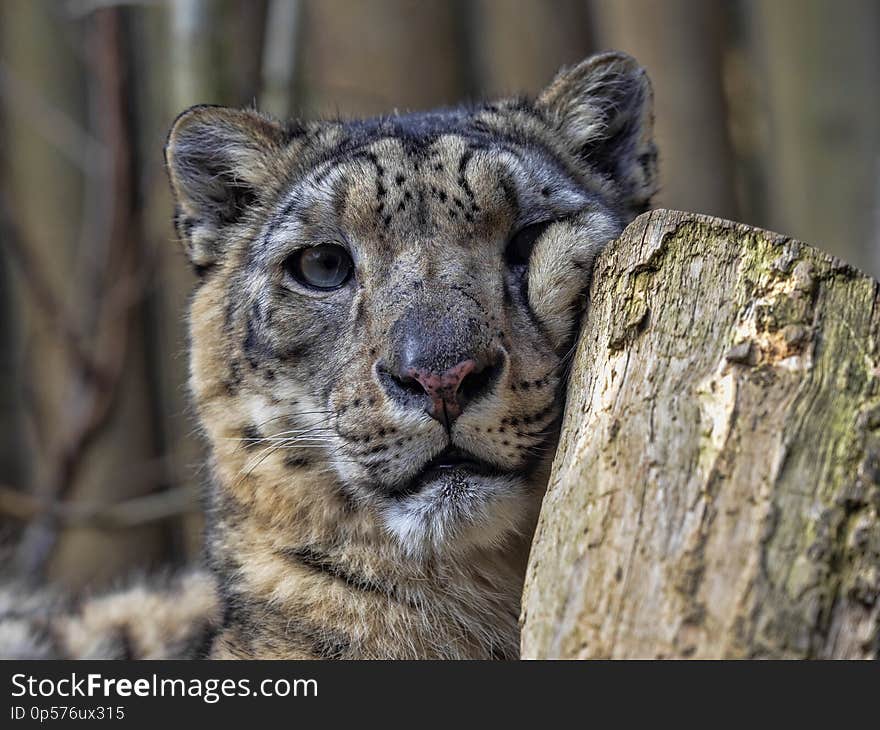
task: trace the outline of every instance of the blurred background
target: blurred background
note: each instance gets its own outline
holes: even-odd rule
[[[200,550],[199,485],[204,478],[203,453],[187,401],[184,313],[192,279],[174,238],[162,156],[163,136],[177,113],[193,103],[253,105],[281,117],[362,114],[423,108],[491,95],[538,91],[559,68],[607,47],[625,50],[638,57],[654,79],[663,189],[657,204],[741,220],[800,238],[880,277],[880,2],[865,0],[228,0],[0,0],[0,521],[5,541],[16,541],[15,567],[74,586],[103,584],[126,569],[187,560]]]

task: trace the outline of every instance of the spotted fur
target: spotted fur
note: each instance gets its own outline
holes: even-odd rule
[[[84,595],[74,599],[49,590],[34,590],[28,585],[10,580],[0,588],[0,659],[147,659],[177,657],[197,658],[208,655],[221,618],[215,579],[206,571],[188,571],[174,576],[155,576],[145,579],[131,579],[124,585],[103,593]]]
[[[562,72],[537,99],[511,99],[468,107],[366,120],[281,124],[254,111],[199,106],[182,113],[170,132],[165,154],[177,206],[176,229],[201,279],[191,305],[191,390],[211,453],[208,561],[221,609],[209,656],[217,658],[514,658],[518,656],[519,599],[530,539],[549,472],[563,406],[565,374],[595,255],[650,203],[656,187],[656,153],[651,136],[651,89],[644,72],[629,56],[609,52]],[[413,337],[447,368],[474,350],[494,353],[491,377],[483,375],[478,393],[452,422],[430,417],[422,400],[395,377],[395,362]],[[298,250],[323,243],[344,247],[355,264],[347,285],[328,291],[310,289],[290,275],[289,262]],[[423,471],[450,445],[475,456],[483,466],[476,470]],[[541,223],[526,263],[512,263],[507,251],[518,231]]]

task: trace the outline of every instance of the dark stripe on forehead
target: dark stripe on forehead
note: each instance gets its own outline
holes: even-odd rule
[[[349,185],[350,181],[346,175],[342,175],[333,185],[331,200],[331,205],[335,215],[340,219],[344,216],[348,202]]]
[[[274,217],[267,232],[267,236],[271,234],[278,223],[285,219],[288,219],[293,213],[299,209],[303,202],[301,197],[297,195],[298,190],[294,189],[291,193],[290,197],[284,206]]]
[[[383,175],[384,171],[375,153],[368,150],[357,150],[350,154],[341,154],[337,152],[315,165],[313,174],[294,182],[287,193],[288,199],[282,208],[271,217],[262,238],[261,253],[270,247],[272,237],[280,226],[289,221],[293,215],[302,223],[308,225],[317,223],[309,215],[307,196],[303,195],[302,184],[310,184],[316,187],[323,185],[332,174],[339,168],[357,161],[366,161],[374,166],[379,177]],[[344,177],[333,186],[331,194],[331,203],[335,212],[340,215],[345,205],[346,187],[349,181]],[[256,259],[252,252],[248,262],[250,265]]]
[[[585,185],[585,180],[582,173],[574,169],[539,140],[531,138],[507,136],[500,132],[495,135],[480,136],[480,139],[467,138],[470,152],[504,152],[517,160],[524,170],[544,169],[583,192],[597,192],[589,185]]]
[[[465,192],[470,202],[474,213],[480,208],[476,205],[474,193],[466,177],[466,171],[468,163],[472,158],[474,153],[473,148],[469,147],[461,157],[459,162],[458,171],[458,180],[459,184]]]
[[[328,149],[305,176],[292,184],[279,211],[271,217],[259,246],[252,246],[248,254],[249,268],[266,254],[279,227],[295,216],[303,223],[315,223],[308,215],[309,192],[301,186],[321,187],[339,167],[363,161],[376,169],[380,224],[387,227],[391,217],[382,194],[390,183],[385,181],[387,169],[373,147],[384,140],[393,140],[402,144],[414,167],[418,166],[420,157],[427,159],[429,152],[435,156],[442,153],[428,148],[442,136],[453,135],[464,141],[466,148],[458,160],[457,183],[466,202],[463,211],[453,210],[469,220],[481,209],[465,173],[476,152],[504,153],[518,162],[521,170],[510,170],[516,178],[535,178],[545,188],[548,182],[553,188],[586,191],[581,175],[573,171],[537,138],[509,135],[502,129],[495,130],[472,117],[465,123],[464,112],[457,112],[451,122],[416,124],[414,116],[405,123],[396,118],[381,123],[376,120],[350,123],[357,133]],[[328,192],[327,201],[338,217],[343,213],[347,202],[347,181],[341,181]],[[428,208],[424,192],[419,184],[414,190],[417,197],[413,211],[416,225],[423,228],[428,224]],[[518,214],[523,203],[514,182],[501,177],[499,185],[508,204]],[[320,198],[320,189],[313,192]]]
[[[323,185],[333,172],[341,166],[364,160],[378,168],[380,167],[377,156],[371,151],[363,149],[358,149],[347,153],[341,150],[336,150],[322,162],[320,171],[315,174],[311,179],[315,185]]]
[[[259,245],[252,246],[248,252],[246,265],[249,270],[270,250],[273,238],[279,227],[287,223],[294,217],[303,225],[314,225],[319,222],[312,215],[312,210],[310,206],[313,202],[302,188],[302,183],[310,180],[315,185],[319,184],[317,178],[308,178],[295,182],[286,193],[287,199],[283,206],[270,219],[266,226]],[[325,180],[343,161],[333,160],[326,163],[320,174],[321,180]],[[340,195],[344,198],[345,185],[339,185],[334,187],[332,202],[335,207],[339,205],[339,201],[336,196]]]
[[[498,186],[505,200],[511,208],[514,213],[514,218],[518,218],[520,209],[519,202],[519,196],[516,187],[510,180],[503,176],[498,179]]]
[[[385,172],[380,161],[370,148],[385,139],[395,140],[401,144],[405,153],[413,158],[418,170],[418,159],[430,157],[430,147],[443,136],[456,136],[465,141],[471,150],[490,149],[512,151],[523,148],[530,148],[549,158],[555,159],[555,155],[536,138],[509,134],[502,128],[493,128],[472,116],[483,110],[455,110],[452,115],[426,113],[348,122],[346,127],[351,134],[348,138],[326,152],[320,163],[339,163],[364,158],[377,166],[377,171],[380,176]],[[565,168],[561,161],[557,160],[557,166],[564,175]],[[446,120],[435,124],[437,118]]]
[[[348,122],[345,126],[349,134],[349,144],[363,145],[382,137],[393,137],[420,147],[429,144],[439,136],[452,133],[463,133],[477,110],[462,107],[426,112],[388,116]]]

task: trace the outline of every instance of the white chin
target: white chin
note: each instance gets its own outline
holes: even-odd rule
[[[521,533],[529,520],[533,499],[525,479],[515,476],[484,476],[457,469],[451,469],[426,482],[416,493],[387,501],[381,510],[386,527],[410,554],[425,554],[433,552],[458,552],[477,547],[499,546],[510,536]]]

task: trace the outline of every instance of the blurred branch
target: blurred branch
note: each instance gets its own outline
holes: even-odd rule
[[[0,98],[10,112],[23,117],[29,125],[36,129],[70,161],[80,169],[89,177],[93,177],[97,174],[107,153],[105,146],[80,126],[75,120],[53,105],[26,82],[16,76],[4,62],[0,61]]]
[[[85,526],[106,529],[117,529],[135,526],[166,519],[198,510],[198,490],[190,485],[165,490],[157,493],[130,499],[112,505],[54,501],[25,494],[11,487],[0,485],[0,513],[24,521],[29,521],[50,516],[55,521],[66,526]]]
[[[33,255],[34,247],[25,242],[20,228],[11,212],[12,208],[4,191],[0,190],[0,238],[27,284],[24,290],[46,317],[55,331],[59,334],[67,352],[74,364],[94,377],[99,377],[99,367],[92,356],[83,346],[82,337],[70,314],[70,309],[64,306],[57,297],[42,268]]]
[[[84,17],[92,13],[105,8],[129,6],[152,7],[160,7],[167,4],[170,0],[68,0],[66,7],[67,12],[71,17],[76,18]]]

